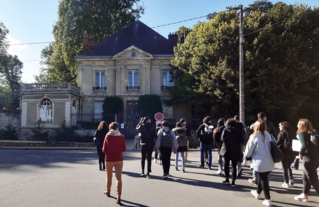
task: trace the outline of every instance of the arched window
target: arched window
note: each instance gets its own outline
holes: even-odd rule
[[[44,99],[43,99],[40,105],[40,121],[47,122],[52,122],[53,120],[52,104],[50,100],[46,98]]]

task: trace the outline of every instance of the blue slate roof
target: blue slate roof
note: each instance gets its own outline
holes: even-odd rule
[[[173,55],[174,53],[173,51],[174,45],[172,42],[162,36],[146,25],[140,21],[135,21],[111,37],[92,49],[81,55],[80,57],[87,56],[113,56],[133,45],[144,51],[149,53],[153,55]]]

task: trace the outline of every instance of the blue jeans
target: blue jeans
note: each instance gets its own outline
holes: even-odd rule
[[[175,158],[175,165],[177,168],[178,164],[179,159],[178,161],[179,155],[179,153],[181,153],[182,163],[182,168],[185,168],[185,161],[184,152],[177,152]]]
[[[201,165],[204,166],[204,156],[205,152],[207,153],[208,157],[208,166],[211,167],[212,159],[212,153],[213,143],[205,144],[204,145],[201,141],[200,143],[200,151]]]

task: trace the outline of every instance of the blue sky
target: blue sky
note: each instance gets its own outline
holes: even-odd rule
[[[52,30],[54,23],[59,19],[57,15],[59,0],[30,0],[26,1],[22,0],[0,0],[0,19],[10,31],[8,38],[11,44],[54,41]],[[217,12],[226,9],[227,6],[234,6],[241,3],[246,6],[254,1],[252,0],[244,0],[240,1],[230,0],[225,1],[209,0],[143,0],[142,5],[144,1],[145,13],[140,19],[144,23],[151,27],[193,18],[203,16],[216,11]],[[41,57],[41,50],[49,44],[38,44],[36,45],[30,45],[10,46],[9,53],[18,55],[24,64],[22,79],[23,83],[29,83],[34,81],[33,76],[38,74],[41,67],[40,63]],[[154,29],[165,37],[171,32],[175,31],[181,26],[191,27],[199,21],[207,21],[206,17],[201,19],[186,22],[158,28]],[[287,4],[303,3],[312,6],[319,6],[319,0],[298,1],[294,0],[281,0]],[[270,1],[274,3],[275,1]]]

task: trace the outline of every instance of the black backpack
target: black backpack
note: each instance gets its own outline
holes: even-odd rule
[[[317,134],[313,134],[311,135],[310,136],[310,141],[308,145],[309,147],[309,153],[314,157],[318,159],[319,159],[319,135]]]
[[[173,147],[172,145],[173,141],[173,137],[170,132],[172,131],[170,130],[167,132],[163,130],[162,134],[161,145],[163,147],[167,147],[171,148]]]

